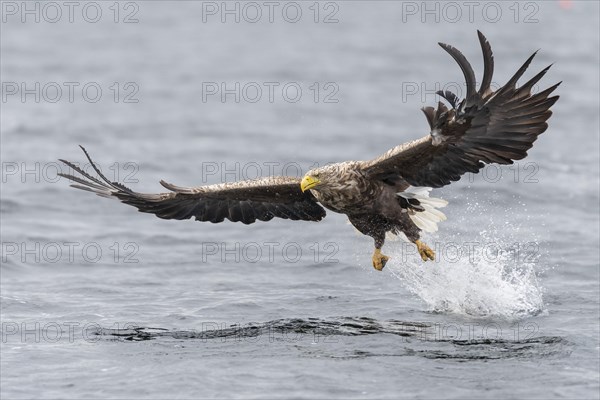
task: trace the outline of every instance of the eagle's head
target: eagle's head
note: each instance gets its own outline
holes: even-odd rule
[[[310,189],[319,190],[336,189],[340,182],[340,177],[344,171],[342,171],[339,164],[332,164],[310,170],[303,178],[300,185],[303,192]]]

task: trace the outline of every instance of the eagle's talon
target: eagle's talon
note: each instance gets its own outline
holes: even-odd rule
[[[424,243],[419,240],[418,239],[415,243],[417,247],[419,253],[423,261],[427,261],[429,260],[434,261],[435,259],[435,252]]]
[[[372,258],[373,266],[376,270],[381,271],[382,271],[385,266],[390,258],[390,257],[387,256],[382,254],[380,249],[375,249],[375,251]]]

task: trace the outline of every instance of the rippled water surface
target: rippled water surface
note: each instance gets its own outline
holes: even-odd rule
[[[20,2],[4,9],[1,37],[3,95],[1,125],[2,185],[2,252],[1,285],[2,335],[1,398],[262,398],[266,397],[331,398],[599,398],[599,121],[598,117],[599,11],[597,2],[556,1],[502,4],[498,18],[476,7],[471,21],[466,7],[458,17],[440,3],[427,3],[441,18],[425,14],[420,2],[332,2],[325,4],[297,3],[303,13],[297,23],[287,22],[276,8],[270,23],[267,8],[257,24],[221,15],[220,2],[121,2],[116,24],[113,3],[98,2],[103,15],[97,23],[86,22],[77,9],[71,24],[66,8],[58,22],[21,20]],[[433,193],[449,201],[440,230],[424,238],[437,252],[438,260],[423,264],[413,248],[400,240],[389,240],[383,251],[392,258],[382,273],[371,268],[372,240],[357,233],[343,216],[330,213],[322,223],[275,221],[248,226],[160,220],[114,202],[73,190],[56,175],[58,157],[86,164],[78,144],[84,145],[108,176],[144,193],[160,191],[159,179],[190,186],[272,174],[300,175],[318,163],[374,157],[395,145],[427,134],[427,123],[418,108],[436,103],[435,90],[462,88],[461,70],[435,43],[443,41],[462,49],[480,76],[482,63],[475,29],[484,31],[494,48],[497,85],[504,83],[533,51],[541,48],[527,76],[555,63],[536,91],[562,80],[550,127],[524,159],[512,167],[491,168]],[[97,88],[102,91],[98,101],[91,101]],[[56,100],[56,86],[62,87],[62,97]]]

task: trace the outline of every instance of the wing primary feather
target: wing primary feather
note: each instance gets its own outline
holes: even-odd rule
[[[449,45],[442,43],[438,43],[444,50],[450,54],[459,65],[463,73],[466,83],[467,89],[466,100],[470,100],[475,93],[475,75],[473,70],[470,64],[467,60],[465,56],[457,49]]]
[[[65,164],[75,171],[79,173],[86,178],[100,185],[105,188],[107,188],[106,183],[105,183],[90,175],[74,164],[68,161],[61,159],[58,160],[62,162]],[[68,177],[72,175],[67,174],[58,174],[66,178],[71,179]]]
[[[100,177],[103,180],[109,185],[116,188],[128,193],[133,193],[130,189],[123,185],[117,182],[112,182],[103,175],[99,169],[98,169],[86,150],[83,146],[79,145],[79,146],[83,151],[86,157],[95,171]]]
[[[79,145],[80,149],[81,148],[92,167],[101,179],[103,179],[107,184],[112,185],[112,182],[106,178],[96,166],[95,164],[92,160],[85,148],[83,146]]]
[[[484,63],[484,71],[482,80],[479,91],[480,96],[484,97],[490,93],[490,85],[492,81],[494,69],[494,63],[493,54],[490,43],[483,34],[483,33],[478,30],[478,36],[482,50]]]
[[[554,85],[532,96],[531,97],[527,102],[531,101],[533,103],[546,100],[551,93],[562,84],[562,80]]]
[[[521,96],[524,94],[526,95],[530,93],[531,88],[543,77],[552,66],[554,64],[550,64],[549,66],[545,68],[527,82],[519,88],[517,92],[517,96]]]
[[[104,185],[98,185],[94,183],[87,181],[83,179],[70,174],[58,173],[57,175],[78,183],[85,185],[89,188],[102,191],[111,191]]]
[[[500,91],[501,93],[505,88],[507,89],[511,89],[515,87],[518,80],[524,73],[526,71],[534,57],[536,56],[539,50],[537,50],[529,57],[519,69],[504,86]]]

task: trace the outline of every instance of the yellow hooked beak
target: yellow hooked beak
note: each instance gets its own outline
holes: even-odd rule
[[[305,176],[304,176],[300,184],[302,192],[304,192],[316,186],[322,182],[313,176],[307,175]]]

